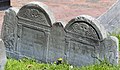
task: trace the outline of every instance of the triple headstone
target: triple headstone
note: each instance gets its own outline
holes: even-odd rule
[[[25,57],[33,58],[40,61],[44,62],[48,62],[52,63],[58,59],[58,58],[62,58],[70,63],[70,64],[80,66],[84,66],[96,63],[97,62],[99,62],[99,57],[102,61],[103,60],[106,58],[113,64],[117,64],[118,62],[118,41],[116,37],[113,37],[107,36],[107,34],[104,28],[97,19],[94,18],[89,16],[84,15],[71,19],[65,27],[62,24],[62,22],[58,22],[54,23],[55,21],[54,17],[47,6],[42,3],[37,2],[33,2],[26,5],[25,5],[20,9],[10,8],[12,9],[7,10],[5,15],[3,25],[2,38],[5,43],[6,50],[7,52],[7,56],[12,57],[18,59]]]

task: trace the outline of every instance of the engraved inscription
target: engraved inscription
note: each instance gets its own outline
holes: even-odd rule
[[[7,50],[9,47],[9,50],[13,50],[14,49],[14,45],[15,39],[14,40],[15,34],[14,35],[15,25],[9,20],[7,20],[5,24],[4,22],[4,35],[3,39],[6,47],[7,47]]]
[[[43,13],[40,11],[36,9],[32,8],[27,8],[29,9],[24,9],[19,12],[18,17],[25,19],[23,20],[27,20],[27,19],[31,21],[31,20],[35,22],[40,22],[40,24],[47,25],[48,25],[47,19],[46,18],[44,14],[45,13]]]
[[[68,30],[73,33],[73,32],[82,36],[85,37],[91,38],[96,40],[97,38],[98,40],[98,36],[93,27],[84,22],[75,22],[74,24],[70,26]]]
[[[89,45],[87,45],[80,43],[72,41],[70,41],[70,49],[71,47],[70,52],[74,52],[76,54],[81,54],[86,55],[92,53],[90,52],[94,52],[94,47]]]
[[[92,46],[87,45],[80,43],[72,41],[69,41],[69,48],[70,46],[69,53],[69,57],[68,61],[73,64],[75,65],[79,65],[80,66],[86,64],[93,63],[94,58],[93,58],[90,56],[94,53],[94,49],[96,49]],[[85,60],[88,61],[90,62],[85,62]]]
[[[37,58],[41,59],[44,58],[44,57],[45,53],[44,55],[46,44],[47,44],[46,41],[47,37],[43,31],[39,31],[25,27],[23,27],[22,30],[21,45],[20,52],[22,52],[22,54],[30,57]]]
[[[5,44],[6,49],[7,51],[7,55],[11,57],[19,59],[20,58],[25,57],[32,58],[38,60],[42,62],[47,62],[48,54],[48,47],[52,47],[48,44],[50,44],[50,33],[52,25],[52,24],[55,20],[53,14],[52,16],[52,12],[49,9],[45,4],[34,2],[32,2],[23,6],[19,9],[15,8],[12,8],[6,11],[5,14],[3,24],[2,38]],[[57,46],[56,49],[58,49],[54,52],[60,53],[57,50],[62,49],[59,51],[63,50],[61,46]],[[61,43],[56,43],[54,46],[57,44],[57,45],[61,45]],[[55,41],[57,38],[56,36],[56,38]],[[59,42],[58,40],[57,42]]]
[[[95,50],[97,49],[95,48],[99,46],[99,38],[98,33],[96,29],[93,25],[94,23],[89,22],[89,24],[85,19],[84,21],[82,17],[80,22],[80,20],[72,20],[70,24],[69,23],[67,27],[66,25],[66,33],[67,31],[66,38],[66,42],[68,42],[68,44],[66,44],[68,47],[67,58],[69,63],[75,65],[81,66],[88,65],[94,63],[95,59],[95,58],[92,57],[94,56],[96,52]]]

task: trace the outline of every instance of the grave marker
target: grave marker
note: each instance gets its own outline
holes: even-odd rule
[[[64,27],[63,28],[62,22],[58,22],[54,23],[56,21],[55,20],[52,14],[47,6],[42,3],[36,2],[31,2],[19,9],[12,8],[6,11],[4,18],[2,34],[2,38],[5,44],[6,49],[7,53],[7,56],[14,58],[19,59],[23,57],[26,57],[38,60],[44,62],[48,62],[52,63],[58,59],[58,58],[62,58],[70,63],[70,64],[78,66],[84,66],[96,63],[97,62],[99,62],[99,58],[103,60],[106,58],[113,64],[118,64],[118,57],[119,59],[118,52],[118,43],[119,43],[117,38],[112,36],[112,37],[107,35],[107,33],[104,28],[97,19],[94,18],[90,16],[84,15],[82,15],[73,19]]]
[[[64,28],[62,24],[62,22],[57,22],[55,23],[54,23],[51,29],[50,36],[50,44],[48,48],[48,60],[49,62],[53,62],[57,60],[59,58],[65,58],[65,49],[66,51],[65,44],[65,33]]]
[[[7,51],[12,52],[14,53],[13,56],[15,56],[16,58],[28,57],[33,58],[46,62],[47,49],[49,42],[50,29],[52,25],[53,21],[54,23],[54,18],[46,5],[42,3],[34,2],[32,2],[28,4],[23,6],[18,12],[14,14],[14,10],[12,10],[12,13],[10,8],[9,11],[6,12],[5,21],[4,19],[4,24],[3,39],[5,42],[5,46],[11,47],[10,49],[12,50],[8,50],[9,49],[8,47],[7,50]],[[14,55],[15,53],[16,54],[16,56]],[[13,21],[10,20],[14,19],[13,20]],[[7,25],[8,23],[8,27]],[[12,56],[12,55],[9,55],[11,56]],[[7,44],[8,43],[10,44]]]
[[[94,18],[90,17],[91,16],[82,15],[80,16],[73,19],[67,24],[65,28],[66,32],[66,44],[67,42],[66,46],[68,50],[67,51],[67,59],[70,64],[81,66],[84,66],[96,63],[98,59],[97,58],[105,59],[103,58],[108,57],[110,57],[109,55],[107,55],[105,55],[106,53],[110,54],[109,51],[110,53],[109,49],[105,48],[105,47],[109,46],[107,45],[104,46],[105,43],[106,45],[108,42],[107,40],[107,43],[104,40],[107,39],[106,31],[104,30],[103,26],[99,24],[99,21]],[[114,52],[111,52],[115,54],[119,52],[114,50]],[[117,51],[116,46],[117,48],[117,44],[114,44],[115,47],[113,48],[116,49]],[[105,51],[102,54],[100,53],[101,51],[99,50]],[[115,57],[112,57],[110,58],[113,59],[116,57],[117,56],[113,55],[111,56],[116,56]],[[98,56],[102,56],[100,55],[104,56],[104,55],[106,56],[104,57],[100,57]],[[111,43],[110,45],[112,45],[112,46],[109,47],[112,48],[113,46]],[[115,59],[115,61],[118,61],[118,59]],[[103,41],[104,41],[104,43],[103,45]]]

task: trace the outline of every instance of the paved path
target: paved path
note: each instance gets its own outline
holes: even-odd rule
[[[22,6],[27,3],[33,1],[41,1],[49,6],[49,7],[53,12],[55,16],[56,20],[66,22],[66,23],[71,19],[82,14],[91,15],[89,16],[97,17],[104,13],[116,0],[11,0],[11,5],[14,7],[18,7]],[[3,21],[3,19],[4,11],[0,11],[0,29]]]

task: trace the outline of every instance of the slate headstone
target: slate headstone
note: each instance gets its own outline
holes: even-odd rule
[[[108,55],[110,51],[110,49],[109,49],[104,48],[109,46],[107,45],[104,46],[104,44],[106,44],[110,43],[110,48],[115,49],[114,51],[113,49],[114,54],[117,54],[118,52],[116,47],[117,47],[115,43],[115,45],[111,45],[113,44],[109,41],[113,41],[112,40],[105,42],[105,41],[103,40],[107,39],[107,34],[102,25],[100,25],[99,21],[94,18],[90,17],[91,16],[82,15],[73,19],[66,25],[65,29],[67,34],[66,35],[66,43],[67,43],[66,45],[68,50],[67,51],[67,59],[70,64],[81,66],[84,66],[96,63],[98,59],[96,58],[101,58],[101,59],[105,57],[102,57],[98,57],[102,55],[103,56],[108,52]],[[109,59],[111,60],[115,58],[116,57],[112,57]],[[102,54],[100,52],[101,50],[104,51]],[[106,56],[106,57],[110,57],[111,56],[107,55]],[[115,59],[115,61],[118,61],[118,59]],[[103,41],[104,41],[104,43],[102,43]],[[117,55],[112,55],[115,56]]]
[[[48,61],[46,59],[47,53],[47,49],[49,42],[50,29],[52,25],[53,21],[54,23],[54,19],[53,15],[49,9],[45,4],[38,2],[32,2],[28,4],[23,6],[23,7],[16,12],[15,11],[14,9],[9,9],[6,13],[4,20],[3,27],[3,40],[5,41],[5,45],[7,49],[8,53],[8,55],[12,56],[13,57],[18,58],[27,57],[39,60],[44,62]]]
[[[62,22],[58,22],[54,23],[51,29],[50,34],[50,44],[48,48],[48,57],[47,57],[49,62],[53,62],[60,58],[64,58],[65,56],[65,48],[66,50],[65,45],[65,33],[64,28],[62,24]]]
[[[2,30],[2,35],[1,33],[2,37],[2,38],[5,44],[7,55],[9,57],[14,57],[18,58],[18,52],[16,52],[17,50],[16,44],[17,42],[16,43],[17,38],[16,33],[17,33],[16,29],[17,31],[17,20],[18,20],[16,16],[16,14],[18,11],[18,9],[14,8],[10,8],[12,9],[6,10],[3,23]]]
[[[66,26],[64,27],[63,28],[62,22],[58,22],[54,23],[55,21],[53,14],[51,12],[47,6],[42,3],[38,2],[32,2],[25,5],[21,8],[20,9],[10,8],[10,9],[6,11],[4,18],[3,26],[2,31],[2,38],[5,44],[7,55],[9,57],[19,59],[23,57],[26,57],[38,60],[44,62],[48,62],[52,63],[58,59],[58,58],[62,58],[70,63],[70,64],[78,66],[84,66],[96,63],[96,62],[100,62],[98,58],[102,59],[103,61],[106,57],[111,64],[118,64],[118,57],[119,59],[118,52],[118,39],[115,37],[107,35],[107,33],[103,26],[100,24],[99,20],[96,19],[90,16],[84,15],[79,16],[70,20]]]
[[[101,60],[107,59],[107,61],[108,61],[112,64],[117,65],[119,60],[119,42],[118,38],[113,36],[111,36],[107,37],[106,39],[103,39],[105,40],[101,42],[101,48],[100,46],[98,51],[99,53],[99,58],[103,59]]]
[[[4,70],[5,65],[7,61],[5,48],[4,43],[2,39],[0,39],[0,70]]]

